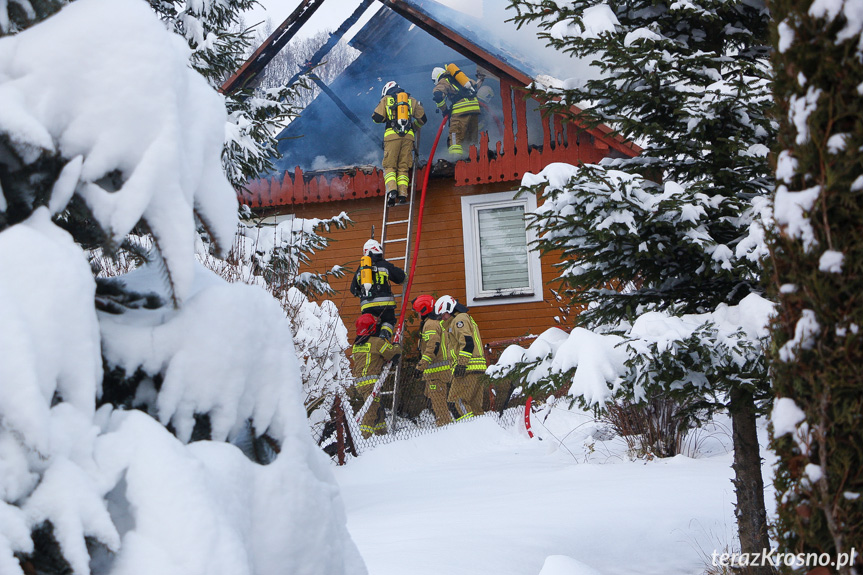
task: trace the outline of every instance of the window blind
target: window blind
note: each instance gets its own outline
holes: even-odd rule
[[[481,208],[477,210],[477,218],[479,245],[479,260],[481,271],[481,292],[530,288],[530,272],[528,264],[528,253],[524,205],[490,208]]]

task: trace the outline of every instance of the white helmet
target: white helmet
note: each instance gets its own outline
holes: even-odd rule
[[[487,103],[493,98],[494,94],[492,89],[488,86],[481,86],[477,92],[477,97],[484,102]]]
[[[437,83],[441,75],[442,75],[446,72],[444,68],[440,67],[436,67],[432,70],[431,77],[434,83]]]
[[[434,310],[437,315],[440,316],[444,313],[448,313],[452,314],[455,309],[457,303],[455,299],[448,295],[444,295],[437,300],[435,304]]]
[[[363,255],[378,254],[384,254],[380,243],[374,239],[370,239],[363,245]]]
[[[382,96],[386,96],[389,91],[393,88],[398,87],[398,86],[397,82],[393,81],[388,81],[383,87],[382,92]]]

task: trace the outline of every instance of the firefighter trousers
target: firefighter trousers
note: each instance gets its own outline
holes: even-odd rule
[[[412,152],[414,141],[413,137],[407,136],[397,136],[384,142],[384,155],[382,163],[386,192],[397,190],[398,196],[407,197],[411,170],[413,162]]]
[[[386,434],[386,424],[384,420],[384,411],[380,404],[380,396],[378,395],[373,399],[360,424],[360,428],[363,438],[367,439],[373,434],[378,435],[382,435]],[[370,383],[356,388],[362,397],[364,403],[374,391],[374,380]]]
[[[436,420],[436,425],[439,427],[452,422],[452,417],[447,405],[447,400],[449,388],[449,383],[446,379],[440,378],[430,378],[424,375],[424,394],[430,401]]]
[[[471,145],[476,145],[478,141],[478,132],[479,114],[455,114],[450,117],[449,126],[448,151],[451,157],[455,159],[459,159],[467,156],[469,149]]]
[[[456,420],[466,419],[472,416],[477,416],[484,413],[482,405],[482,386],[480,382],[480,373],[476,372],[473,373],[469,372],[461,377],[454,377],[450,389],[447,400],[451,410]]]

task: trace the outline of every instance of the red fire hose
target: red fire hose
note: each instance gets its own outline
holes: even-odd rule
[[[410,270],[408,276],[408,280],[402,295],[402,304],[398,322],[393,338],[394,342],[400,342],[407,307],[414,274],[418,257],[421,234],[424,205],[429,178],[436,149],[444,126],[448,122],[449,114],[445,114],[438,130],[430,152],[429,159],[424,171],[424,176],[419,207],[415,240]]]

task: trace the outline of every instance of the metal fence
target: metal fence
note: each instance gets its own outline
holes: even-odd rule
[[[397,388],[395,417],[392,417],[394,375],[390,375],[382,386],[379,395],[386,426],[386,432],[363,439],[357,416],[363,405],[363,399],[348,386],[343,392],[328,398],[321,410],[327,415],[312,424],[312,434],[317,444],[340,465],[344,464],[378,446],[392,442],[425,435],[458,423],[454,422],[442,427],[437,426],[429,401],[423,393],[423,381],[406,376],[403,369]],[[476,417],[492,417],[502,426],[510,427],[522,421],[526,399],[511,382],[483,380],[483,408],[485,413]]]

